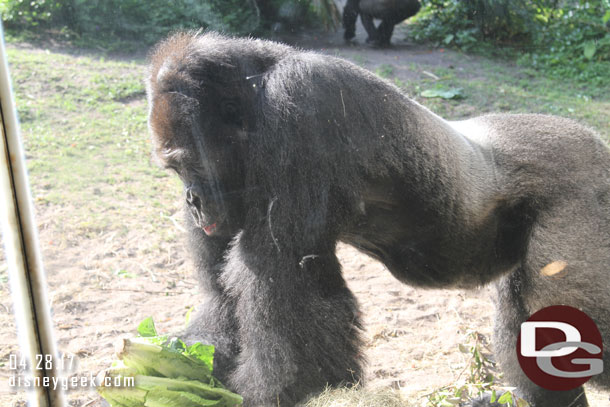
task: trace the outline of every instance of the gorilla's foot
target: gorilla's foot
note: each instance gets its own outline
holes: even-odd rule
[[[346,42],[350,42],[355,36],[355,31],[347,31],[347,29],[344,33],[344,39]]]

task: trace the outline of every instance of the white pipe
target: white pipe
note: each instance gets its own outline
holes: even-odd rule
[[[52,333],[52,322],[46,294],[46,281],[38,241],[38,236],[20,136],[19,126],[12,92],[4,42],[3,28],[0,23],[0,130],[2,137],[0,144],[0,189],[2,196],[0,204],[0,214],[11,289],[18,331],[18,340],[22,351],[29,359],[29,367],[35,367],[36,355],[52,355],[54,363],[52,369],[30,369],[33,377],[41,377],[59,378],[57,353]],[[35,387],[28,394],[29,407],[63,407],[65,403],[61,389],[54,389],[50,387]]]

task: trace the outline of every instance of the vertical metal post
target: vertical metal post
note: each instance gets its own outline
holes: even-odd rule
[[[46,294],[46,280],[42,264],[37,232],[19,128],[11,86],[4,43],[3,29],[0,23],[0,131],[2,138],[0,142],[0,188],[2,199],[0,203],[0,213],[12,295],[17,323],[19,345],[29,359],[32,377],[40,377],[41,383],[43,377],[60,377],[57,367],[57,355],[52,333],[52,322]],[[60,388],[38,386],[29,393],[29,406],[34,407],[64,407],[64,398]],[[54,362],[49,370],[44,362],[39,370],[35,368],[36,355],[52,355]]]

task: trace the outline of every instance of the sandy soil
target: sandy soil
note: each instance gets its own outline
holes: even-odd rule
[[[185,312],[197,303],[198,290],[180,240],[159,245],[154,255],[144,259],[136,255],[151,238],[134,227],[127,236],[120,237],[110,232],[91,240],[59,239],[51,226],[55,208],[45,207],[38,214],[41,245],[44,251],[50,297],[59,349],[77,355],[79,363],[73,374],[88,375],[108,366],[113,358],[113,345],[119,338],[134,335],[137,324],[146,316],[153,316],[160,332],[174,332],[183,328]],[[468,364],[468,356],[458,351],[458,344],[466,343],[468,332],[477,331],[489,339],[492,323],[491,288],[472,291],[415,289],[401,284],[390,275],[381,264],[347,246],[341,245],[338,251],[347,281],[361,304],[366,330],[367,384],[372,387],[387,386],[400,390],[413,405],[423,405],[426,393],[454,382]],[[360,26],[356,44],[344,46],[340,32],[320,39],[312,35],[295,36],[287,40],[306,48],[313,46],[330,54],[337,54],[350,59],[365,58],[361,63],[370,69],[385,63],[391,63],[399,69],[397,75],[405,80],[416,80],[425,73],[407,70],[407,61],[448,66],[456,63],[453,53],[420,48],[400,41],[401,34],[394,35],[395,47],[384,50],[371,49],[364,44],[364,32]],[[0,360],[6,361],[9,354],[18,351],[7,282],[0,281],[0,324],[4,327],[0,333]],[[4,366],[0,373],[0,404],[7,406],[23,405],[23,393],[11,393],[6,385],[10,371]],[[96,407],[103,405],[93,389],[80,389],[69,392],[70,405]],[[608,405],[608,394],[596,393],[590,395],[594,406]],[[460,69],[475,68],[476,60],[471,67],[462,65]],[[114,270],[129,270],[117,274]]]
[[[185,313],[197,303],[198,288],[191,275],[189,263],[178,242],[160,249],[156,259],[130,258],[130,251],[135,251],[140,239],[113,240],[111,234],[92,241],[83,241],[71,247],[54,248],[47,243],[54,237],[41,230],[41,242],[44,247],[50,297],[59,349],[77,355],[78,365],[73,374],[86,376],[110,365],[114,352],[114,346],[119,338],[133,336],[138,323],[147,316],[153,316],[159,331],[167,333],[179,331],[183,326]],[[338,252],[348,284],[360,302],[366,328],[367,384],[372,387],[387,386],[400,390],[413,401],[436,388],[452,383],[466,367],[467,356],[458,351],[458,344],[467,342],[466,333],[474,329],[488,336],[490,331],[492,309],[487,289],[472,292],[441,290],[417,290],[401,284],[379,263],[348,246],[340,245]],[[9,353],[17,351],[9,299],[3,294],[0,321],[7,328],[1,333],[2,359],[7,358]],[[70,404],[76,406],[102,406],[95,392],[87,389],[69,391]],[[7,382],[10,371],[4,368],[0,377],[2,384],[0,399],[3,405],[19,405],[22,395],[8,393]],[[118,264],[122,270],[135,270],[132,277],[120,277],[109,271],[117,269]]]

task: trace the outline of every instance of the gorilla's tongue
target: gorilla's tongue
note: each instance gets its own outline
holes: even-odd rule
[[[203,229],[206,234],[206,235],[210,236],[215,232],[217,225],[218,224],[214,223],[210,225],[208,225],[203,227]]]

